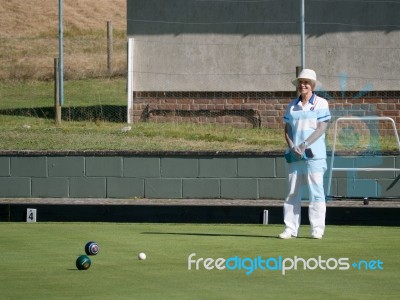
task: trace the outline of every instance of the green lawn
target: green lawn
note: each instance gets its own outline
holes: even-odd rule
[[[62,109],[63,119],[60,125],[54,123],[54,83],[43,81],[0,81],[0,130],[1,150],[104,150],[169,151],[278,151],[282,153],[286,146],[282,129],[256,128],[234,128],[228,125],[200,124],[177,122],[162,123],[142,122],[130,124],[132,130],[122,133],[121,129],[126,127],[126,78],[99,78],[95,79],[65,81],[64,90],[65,97]],[[380,152],[399,150],[393,135],[376,136],[371,139],[371,132],[360,133],[353,130],[344,130],[340,136],[337,150],[356,151],[372,150]],[[328,148],[332,146],[333,130],[327,132]]]
[[[207,124],[203,125],[188,123],[150,123],[152,122],[130,124],[132,130],[125,132],[121,132],[122,128],[126,127],[126,79],[122,78],[106,79],[100,79],[74,80],[66,81],[64,87],[65,98],[63,108],[63,118],[73,121],[62,121],[60,125],[54,123],[54,83],[42,81],[6,81],[0,82],[0,138],[2,142],[1,150],[114,150],[155,151],[206,151],[210,150],[227,151],[268,151],[275,150],[282,151],[285,146],[282,130],[264,129],[235,128],[228,126]],[[110,118],[119,122],[110,122]]]
[[[366,227],[328,226],[324,240],[313,240],[308,238],[308,227],[304,226],[301,238],[280,241],[276,237],[283,227],[275,225],[211,225],[80,223],[0,223],[0,265],[1,299],[292,299],[397,299],[400,292],[399,227]],[[237,256],[241,258],[277,258],[281,255],[283,259],[305,258],[313,268],[311,260],[320,256],[322,260],[330,259],[330,267],[336,267],[333,259],[348,258],[348,264],[362,260],[381,262],[383,270],[366,270],[363,265],[359,271],[351,266],[346,270],[323,270],[318,268],[314,270],[287,270],[284,276],[280,270],[256,270],[246,276],[246,270],[206,270],[201,263],[198,271],[192,262],[192,270],[188,270],[188,258],[191,253],[196,253],[193,259],[205,258],[228,258]],[[100,247],[99,255],[91,256],[92,266],[88,271],[78,271],[75,266],[75,259],[84,252],[84,245],[91,240],[97,241]],[[144,262],[137,259],[138,252],[146,252],[147,258]]]
[[[72,80],[64,81],[64,107],[104,105],[127,105],[126,86],[126,78],[115,78],[111,79],[103,78],[98,79]],[[54,82],[50,81],[0,81],[0,110],[5,109],[27,108],[46,107],[54,107]]]

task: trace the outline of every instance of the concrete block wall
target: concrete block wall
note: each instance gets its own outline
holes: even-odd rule
[[[18,154],[7,154],[0,156],[0,197],[55,198],[172,198],[176,199],[193,198],[265,199],[284,199],[286,193],[285,162],[279,153],[254,153],[236,154],[212,153],[156,154],[146,153],[140,154],[114,153],[94,155],[79,154],[41,153],[24,155],[19,152]],[[358,197],[374,197],[381,196],[400,197],[400,184],[395,185],[390,191],[385,190],[397,176],[396,172],[334,172],[332,183],[332,194],[336,195]],[[358,166],[400,168],[400,157],[393,155],[371,159],[361,158],[355,156],[335,157],[335,167],[346,166]],[[327,185],[328,171],[324,180]]]

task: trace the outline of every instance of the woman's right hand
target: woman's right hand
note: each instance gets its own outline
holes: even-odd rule
[[[296,145],[292,147],[291,150],[292,153],[295,158],[300,159],[302,158],[303,154],[303,153],[302,149],[298,146],[297,147]]]

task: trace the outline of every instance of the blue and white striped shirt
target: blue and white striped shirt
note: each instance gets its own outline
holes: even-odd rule
[[[318,96],[314,92],[308,103],[304,106],[302,105],[300,97],[292,101],[287,108],[284,117],[284,122],[291,126],[293,136],[290,137],[295,145],[299,145],[307,139],[317,128],[318,123],[330,120],[331,117],[327,100]],[[321,159],[326,158],[325,133],[309,146],[314,154],[314,159]]]

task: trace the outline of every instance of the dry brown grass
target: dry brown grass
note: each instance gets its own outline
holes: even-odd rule
[[[0,9],[0,62],[2,66],[0,70],[0,79],[31,79],[48,80],[52,79],[54,58],[58,56],[58,1],[38,0],[27,1],[23,0],[3,0]],[[107,40],[106,35],[107,21],[112,21],[114,31],[113,62],[113,75],[125,74],[126,66],[126,0],[63,0],[64,54],[64,66],[66,79],[71,78],[98,77],[107,74]]]

